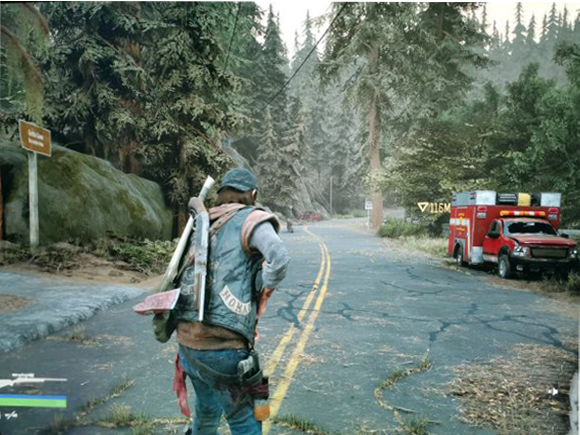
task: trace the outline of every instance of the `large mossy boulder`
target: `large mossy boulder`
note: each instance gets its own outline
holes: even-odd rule
[[[169,239],[172,234],[172,212],[165,204],[161,189],[157,183],[117,170],[107,161],[53,145],[53,153],[51,157],[38,156],[38,174],[40,243],[48,243],[72,239],[91,240],[111,235],[153,239]],[[0,166],[3,178],[5,235],[8,240],[29,241],[28,167],[26,153],[18,144],[12,141],[0,140]]]

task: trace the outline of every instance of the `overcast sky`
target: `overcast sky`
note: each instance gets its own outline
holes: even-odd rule
[[[255,2],[266,11],[271,3],[275,12],[280,14],[280,20],[282,35],[287,47],[290,57],[294,49],[294,36],[296,30],[301,38],[302,30],[307,11],[309,11],[312,18],[325,14],[330,10],[331,1],[323,0],[259,0]],[[504,32],[506,20],[510,18],[512,31],[514,27],[513,22],[517,2],[504,2],[487,2],[488,20],[491,25],[495,19],[500,32]],[[543,15],[548,12],[551,6],[552,2],[523,2],[524,10],[524,21],[527,25],[531,16],[535,13],[537,26],[541,26]],[[568,7],[570,19],[574,19],[580,11],[580,2],[556,2],[558,10],[563,10],[564,6]],[[321,35],[325,29],[326,23],[323,28],[319,29],[316,35]]]

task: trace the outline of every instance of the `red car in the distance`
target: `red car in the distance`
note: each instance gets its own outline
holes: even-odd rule
[[[310,221],[321,221],[323,220],[323,216],[318,213],[314,211],[306,211],[301,215],[301,219],[303,220]]]

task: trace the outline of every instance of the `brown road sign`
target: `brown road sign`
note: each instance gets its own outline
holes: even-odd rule
[[[19,120],[19,128],[21,143],[24,148],[30,151],[47,156],[51,156],[51,139],[50,130],[38,126],[32,123],[21,120]]]

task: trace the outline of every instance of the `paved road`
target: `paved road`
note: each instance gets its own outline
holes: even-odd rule
[[[530,343],[566,348],[567,338],[577,339],[577,322],[545,308],[552,302],[531,293],[493,287],[479,274],[471,275],[436,266],[426,260],[389,251],[380,239],[343,223],[331,222],[296,229],[294,234],[284,234],[293,258],[288,278],[272,300],[266,316],[261,321],[259,346],[271,375],[271,409],[280,417],[294,416],[314,423],[329,433],[355,434],[358,428],[390,434],[397,425],[393,413],[378,406],[374,396],[375,388],[395,371],[414,366],[427,351],[433,367],[429,371],[408,376],[383,394],[383,401],[395,406],[419,411],[421,416],[441,424],[428,427],[430,435],[467,434],[487,435],[495,432],[463,426],[457,419],[457,404],[452,397],[442,394],[455,366],[473,360],[485,360],[506,354],[515,343]],[[70,341],[70,331],[35,342],[7,355],[0,355],[0,378],[13,372],[32,372],[45,377],[67,377],[67,383],[45,385],[36,390],[46,394],[67,395],[69,407],[64,411],[21,409],[18,419],[0,419],[2,435],[32,434],[61,415],[60,426],[67,435],[134,433],[131,428],[113,429],[105,427],[112,410],[122,415],[123,409],[146,415],[153,427],[152,433],[178,433],[176,400],[171,390],[174,344],[160,345],[151,338],[149,318],[132,315],[131,308],[141,297],[100,313],[84,323],[84,343]],[[265,425],[265,432],[276,435],[301,433],[282,425]],[[86,405],[90,398],[104,400],[101,404]],[[116,397],[109,397],[116,386],[123,391]],[[125,391],[122,380],[133,382]],[[92,412],[82,414],[83,405]],[[97,426],[85,422],[100,421]],[[3,414],[10,409],[0,408]]]

